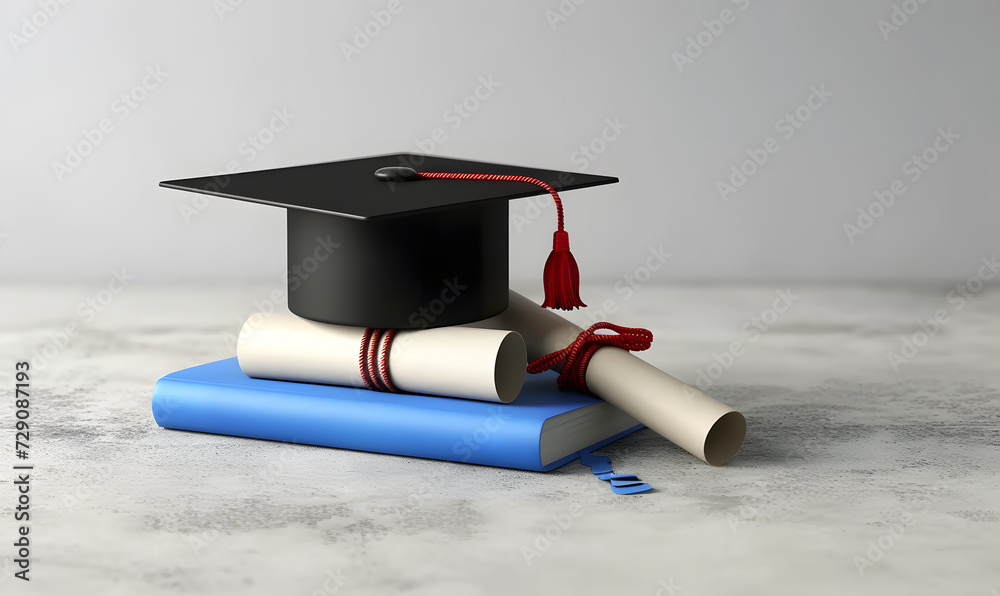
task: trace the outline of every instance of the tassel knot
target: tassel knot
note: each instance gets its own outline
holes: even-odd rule
[[[568,251],[570,250],[568,233],[564,231],[556,231],[553,235],[553,251],[558,252]]]

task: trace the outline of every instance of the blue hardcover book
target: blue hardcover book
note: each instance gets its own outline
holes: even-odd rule
[[[520,394],[510,405],[426,395],[384,393],[355,388],[249,378],[243,374],[235,357],[174,372],[158,380],[153,391],[152,408],[156,423],[166,428],[231,435],[547,472],[577,459],[579,451],[596,449],[643,427],[634,419],[595,396],[557,390],[554,371],[528,377]]]

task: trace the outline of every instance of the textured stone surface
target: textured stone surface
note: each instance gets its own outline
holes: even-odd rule
[[[614,300],[613,321],[652,328],[657,341],[643,357],[690,383],[736,340],[744,349],[707,391],[747,415],[750,433],[740,454],[724,467],[709,467],[646,429],[606,448],[618,471],[637,474],[657,490],[642,496],[618,497],[577,463],[543,474],[159,429],[149,413],[150,390],[158,377],[174,370],[234,354],[226,339],[273,289],[266,286],[157,286],[135,282],[92,317],[77,305],[100,294],[101,285],[0,287],[0,380],[10,389],[14,362],[30,357],[35,366],[32,376],[32,583],[25,587],[9,576],[15,535],[11,389],[1,404],[4,472],[0,479],[0,581],[4,593],[163,594],[333,594],[339,569],[343,594],[671,594],[994,594],[1000,589],[1000,457],[999,292],[986,288],[958,307],[947,300],[950,286],[795,287],[791,306],[756,341],[745,326],[775,301],[777,287],[642,287],[628,300],[608,286],[584,288],[591,305]],[[938,309],[946,309],[950,320],[896,373],[885,357]],[[583,512],[528,564],[523,552],[576,505]],[[47,345],[72,322],[81,327],[61,350]]]

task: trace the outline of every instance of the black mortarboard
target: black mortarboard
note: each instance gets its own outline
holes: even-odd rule
[[[508,200],[551,192],[575,189],[617,182],[618,178],[411,154],[391,154],[344,161],[160,182],[165,187],[287,208],[288,309],[308,319],[336,324],[378,328],[419,328],[461,324],[493,316],[507,308],[508,286]],[[551,284],[557,290],[569,283],[547,281],[562,264],[551,264],[556,254],[571,261],[572,271],[560,275],[578,285],[578,277],[562,224],[562,208],[557,199],[559,224],[554,251],[546,266],[546,305],[562,308],[582,305],[577,294],[575,301],[549,298]],[[575,295],[575,287],[562,291]]]

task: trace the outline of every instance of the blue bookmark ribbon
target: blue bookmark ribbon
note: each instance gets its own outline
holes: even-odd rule
[[[580,451],[579,456],[582,464],[590,467],[592,473],[601,480],[609,481],[612,491],[616,494],[625,495],[636,494],[652,490],[650,485],[639,480],[635,475],[627,474],[617,474],[613,472],[610,457],[594,455],[585,451]]]

